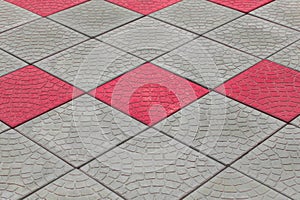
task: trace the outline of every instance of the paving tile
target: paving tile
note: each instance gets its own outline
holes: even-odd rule
[[[0,20],[1,18],[0,25],[0,32],[2,32],[9,29],[20,25],[30,21],[36,19],[38,16],[30,12],[20,8],[16,6],[4,1],[0,1],[0,8],[1,6],[0,15]]]
[[[217,172],[223,168],[223,166],[178,142],[152,129],[149,129],[140,135],[135,137],[118,147],[101,156],[92,162],[82,168],[86,172],[122,195],[126,198],[131,199],[177,199],[187,193]]]
[[[26,195],[67,172],[71,167],[34,143],[12,129],[1,134],[0,135],[0,158],[1,162],[0,167],[0,195],[1,199],[6,200],[18,199]]]
[[[90,93],[98,99],[116,108],[148,125],[152,125],[172,114],[186,105],[206,94],[208,90],[196,84],[156,66],[150,63],[147,63],[109,82],[99,87]]]
[[[0,133],[1,133],[7,129],[9,128],[9,127],[5,125],[5,124],[0,121]]]
[[[147,15],[154,12],[164,8],[181,1],[182,0],[149,0],[145,1],[135,0],[107,0],[107,1],[126,8],[142,14]]]
[[[27,24],[25,25],[0,34],[0,47],[9,52],[29,62],[33,62],[64,49],[76,44],[88,38],[84,36],[67,28],[49,20],[45,18],[43,18]]]
[[[272,21],[300,30],[300,11],[299,13],[300,7],[300,2],[297,0],[277,0],[265,6],[258,9],[251,13],[252,14],[256,15],[269,20]]]
[[[216,90],[246,104],[254,107],[276,117],[288,122],[300,114],[300,72],[288,68],[267,60],[263,60],[238,76],[230,80]]]
[[[147,17],[138,20],[103,35],[98,38],[103,41],[118,47],[126,51],[134,54],[144,59],[149,60],[154,58],[185,43],[191,40],[196,37],[196,35],[172,26],[154,19]]]
[[[121,51],[97,40],[90,40],[85,42],[41,61],[35,64],[39,67],[86,91],[93,89],[104,83],[145,62],[143,60]]]
[[[269,58],[268,59],[272,61],[276,62],[294,69],[300,71],[300,41],[297,41],[297,42],[280,51]]]
[[[265,138],[276,131],[279,128],[284,125],[284,123],[260,112],[214,92],[212,92],[159,123],[155,127],[167,133],[173,137],[183,142],[196,148],[202,152],[213,157],[218,160],[228,164],[235,160],[247,151],[256,145]]]
[[[68,200],[81,200],[85,199],[102,200],[104,199],[109,200],[119,200],[123,198],[121,198],[94,180],[90,178],[79,170],[74,170],[57,180],[25,199],[26,200],[35,200],[46,199],[57,200],[61,199]]]
[[[253,65],[258,62],[260,59],[241,52],[205,38],[199,38],[188,43],[179,48],[152,61],[155,64],[187,78],[194,81],[207,87],[212,88],[216,87],[237,74],[245,70]]]
[[[220,4],[224,6],[244,12],[249,12],[273,1],[275,0],[209,0],[209,1]]]
[[[18,127],[17,129],[24,134],[57,155],[63,158],[67,161],[75,166],[81,165],[131,136],[136,134],[147,127],[126,115],[102,103],[88,95],[84,95],[45,114]]]
[[[197,33],[202,34],[225,23],[238,17],[242,15],[243,13],[221,6],[215,4],[207,1],[197,0],[185,0],[174,5],[152,14],[152,16],[160,19],[170,23]]]
[[[232,166],[237,169],[272,187],[278,190],[294,199],[300,199],[300,167],[299,169],[300,163],[300,150],[299,146],[300,134],[300,129],[290,125],[288,125],[252,151]]]
[[[300,127],[300,115],[292,121],[292,123]]]
[[[16,5],[20,7],[28,10],[39,15],[44,17],[60,11],[77,5],[81,3],[83,3],[87,1],[88,0],[4,0],[6,1]]]
[[[81,93],[79,90],[64,82],[33,66],[27,66],[7,75],[0,77],[0,120],[1,120],[12,127],[19,125],[30,119],[72,99]]]
[[[64,11],[57,13],[49,17],[72,28],[89,35],[90,36],[95,36],[101,33],[108,31],[112,29],[128,22],[136,18],[142,16],[136,13],[115,5],[102,0],[94,0]]]
[[[226,44],[254,55],[259,57],[264,58],[279,50],[295,41],[300,38],[299,32],[293,30],[252,16],[247,15],[236,20],[212,31],[206,34],[207,37],[211,38]]]
[[[0,77],[8,73],[23,67],[26,66],[26,63],[16,58],[5,52],[1,50],[0,51]]]
[[[190,195],[185,198],[185,200],[219,200],[219,199],[226,200],[244,199],[259,200],[263,199],[266,200],[272,200],[276,199],[285,200],[290,199],[275,191],[244,175],[230,168],[227,168],[207,183],[202,186]]]

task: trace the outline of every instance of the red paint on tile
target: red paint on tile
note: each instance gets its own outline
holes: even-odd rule
[[[104,102],[122,111],[144,123],[150,125],[154,124],[182,108],[184,106],[201,97],[209,92],[208,90],[198,85],[176,75],[154,65],[150,63],[147,63],[103,85],[91,92],[91,95]]]
[[[87,1],[89,0],[4,0],[11,3],[28,10],[41,16],[47,16],[63,10],[74,6]]]
[[[66,83],[33,66],[28,66],[1,77],[0,78],[0,120],[13,127],[17,126],[59,105],[64,103],[81,94],[81,91]]]
[[[273,1],[275,0],[209,0],[209,1],[234,9],[244,12],[251,12],[251,11],[260,7],[264,5]]]
[[[296,71],[267,60],[263,60],[243,73],[232,79],[216,89],[218,91],[241,102],[242,102],[281,119],[287,122],[291,121],[295,117],[300,114],[300,73]]]
[[[181,1],[182,0],[107,0],[107,1],[118,5],[134,11],[142,14],[147,15],[157,11],[164,8]]]

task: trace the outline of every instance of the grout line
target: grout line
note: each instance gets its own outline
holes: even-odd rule
[[[229,167],[231,168],[242,174],[247,177],[253,180],[254,180],[259,183],[265,186],[273,191],[275,191],[280,194],[286,197],[291,200],[293,200],[293,199],[280,191],[279,191],[276,189],[272,187],[257,179],[253,177],[252,176],[245,173],[233,167]]]
[[[1,32],[0,33],[0,34],[4,34],[3,33],[11,31],[11,30],[19,28],[23,26],[39,20],[43,18],[43,17],[40,16],[36,14],[35,13],[36,17],[36,18],[26,22],[13,27],[7,29]],[[19,8],[21,8],[20,6]],[[27,9],[26,11],[28,11]]]

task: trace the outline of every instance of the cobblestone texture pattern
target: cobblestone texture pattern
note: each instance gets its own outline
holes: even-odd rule
[[[214,39],[223,43],[234,47],[241,50],[262,58],[269,56],[284,47],[300,38],[299,32],[297,32],[291,29],[265,21],[261,19],[249,15],[240,18],[232,22],[210,32],[205,35],[208,37]]]
[[[131,118],[87,95],[84,95],[45,114],[17,128],[21,132],[38,143],[75,166],[78,166],[83,164],[126,139],[136,134],[146,128],[145,126]]]
[[[300,116],[298,117],[292,121],[292,123],[300,127]]]
[[[102,0],[94,0],[64,11],[58,13],[54,15],[50,16],[50,18],[55,20],[61,23],[86,34],[90,36],[95,36],[99,34],[110,30],[128,22],[142,15],[136,13],[120,7]],[[80,13],[80,15],[77,14]]]
[[[149,129],[138,136],[130,140],[118,147],[98,158],[89,164],[83,167],[84,171],[93,176],[98,180],[129,199],[177,199],[223,168],[221,165],[205,157],[199,153],[152,129]]]
[[[230,168],[228,168],[222,172],[201,187],[186,198],[185,200],[231,200],[239,199],[264,200],[272,200],[276,199],[285,200],[290,199],[273,190],[238,172]]]
[[[43,18],[6,32],[0,35],[0,47],[9,52],[29,62],[33,62],[43,58],[64,49],[82,41],[88,38],[67,28],[51,21],[47,19]]]
[[[238,12],[222,6],[217,6],[212,3],[207,1],[191,0],[184,0],[174,5],[160,11],[152,14],[151,16],[155,17],[167,22],[200,34],[202,34],[219,26],[242,15],[243,13]]]
[[[219,91],[237,100],[254,107],[276,117],[288,122],[300,114],[300,74],[299,72],[267,60],[263,60],[243,73],[227,82],[216,90]]]
[[[145,1],[135,0],[107,0],[107,1],[121,6],[139,13],[146,15],[151,14],[151,13],[164,8],[181,1],[182,0],[149,0]]]
[[[13,130],[10,130],[0,134],[0,158],[1,162],[0,167],[0,195],[1,199],[6,200],[17,199],[26,195],[70,170],[72,168],[39,146]]]
[[[0,120],[0,133],[8,129],[9,127],[2,122]]]
[[[108,81],[145,62],[141,59],[137,58],[110,46],[98,41],[94,40],[90,40],[67,50],[48,58],[41,61],[36,64],[39,67],[82,89],[86,91],[93,89],[102,84]]]
[[[105,199],[106,200],[121,200],[121,198],[104,187],[94,180],[89,177],[78,170],[74,170],[57,180],[25,199],[26,200],[38,200],[42,199],[61,200],[61,199],[68,200],[81,200],[86,199],[101,200]]]
[[[4,0],[28,10],[39,15],[44,17],[55,13],[68,8],[78,5],[78,4],[86,2],[88,0]]]
[[[273,133],[279,128],[284,125],[284,123],[237,102],[229,99],[219,94],[212,92],[173,115],[155,126],[155,127],[184,142],[196,148],[202,152],[211,156],[218,160],[228,164],[232,162],[256,145],[265,138]]]
[[[8,73],[16,70],[25,66],[26,66],[26,63],[20,60],[5,52],[1,50],[0,51],[0,77]]]
[[[255,64],[259,59],[231,48],[225,46],[218,43],[205,38],[200,38],[190,42],[151,62],[155,64],[187,78],[194,81],[207,87],[212,88],[216,87],[232,77],[237,74],[245,70]]]
[[[295,43],[286,48],[285,48],[272,56],[269,59],[273,61],[278,63],[296,70],[300,71],[300,41],[299,41]]]
[[[191,40],[196,37],[196,35],[151,18],[147,17],[141,19],[117,29],[110,32],[98,38],[103,41],[118,47],[126,51],[134,54],[144,59],[149,60],[154,58],[183,44]]]
[[[297,0],[277,0],[273,2],[250,13],[266,19],[295,29],[300,30],[300,11],[299,13],[300,6],[300,2]]]
[[[300,179],[299,158],[300,150],[299,145],[300,133],[300,129],[294,126],[288,125],[255,149],[248,154],[239,161],[233,165],[237,169],[257,179],[291,197],[295,199],[300,199],[300,194],[299,192],[300,188]]]
[[[12,28],[23,24],[32,20],[36,19],[38,16],[28,11],[22,9],[16,6],[4,1],[0,1],[0,8],[1,6],[0,15],[0,20],[1,18],[0,25],[0,32],[2,32]]]
[[[72,99],[81,94],[81,91],[33,66],[26,66],[26,67],[1,77],[0,80],[0,119],[12,127],[17,126],[51,109]]]

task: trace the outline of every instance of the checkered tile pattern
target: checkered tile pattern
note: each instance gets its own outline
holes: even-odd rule
[[[300,161],[300,1],[293,0],[108,0],[1,0],[0,5],[0,199],[7,200],[25,199],[34,200],[70,199],[74,200],[101,199],[173,199],[197,199],[218,200],[249,199],[253,200],[268,199],[273,200],[300,199]]]

